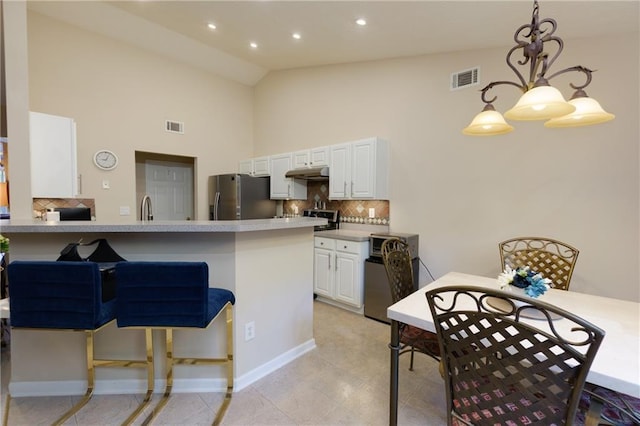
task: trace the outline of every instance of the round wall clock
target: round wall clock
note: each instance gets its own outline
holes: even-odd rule
[[[102,149],[104,150],[98,150],[94,155],[93,160],[95,165],[99,168],[103,170],[112,170],[116,168],[118,164],[118,158],[115,153],[111,151]]]

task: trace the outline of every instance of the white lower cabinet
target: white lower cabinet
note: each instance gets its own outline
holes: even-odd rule
[[[329,301],[333,301],[360,310],[363,306],[364,282],[364,261],[368,254],[368,241],[359,242],[321,237],[315,237],[314,260],[314,293],[318,296]]]

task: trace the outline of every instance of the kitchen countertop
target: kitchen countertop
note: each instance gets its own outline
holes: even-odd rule
[[[53,233],[86,232],[135,233],[189,232],[240,232],[263,231],[291,229],[309,227],[326,224],[328,220],[319,218],[297,217],[295,218],[284,218],[241,220],[207,221],[141,221],[118,224],[93,221],[79,221],[47,222],[40,220],[0,220],[0,227],[3,233]]]
[[[345,240],[359,242],[369,241],[369,237],[372,232],[364,231],[351,230],[341,229],[336,230],[320,231],[314,233],[314,237],[320,237]]]
[[[106,221],[62,222],[51,224],[32,220],[0,222],[1,234],[10,238],[11,260],[56,260],[61,250],[73,241],[107,238],[112,248],[128,261],[165,261],[206,262],[209,267],[209,286],[231,290],[236,296],[233,321],[234,345],[234,383],[241,389],[316,347],[313,332],[313,300],[314,226],[326,224],[327,219],[295,218],[227,221],[126,222],[121,224]],[[34,331],[12,329],[11,356],[21,361],[12,366],[10,388],[18,390],[15,396],[43,395],[42,383],[47,383],[45,392],[60,393],[60,388],[73,395],[75,383],[87,382],[87,371],[82,352],[76,349],[84,346],[83,333],[62,333],[54,331]],[[145,359],[144,348],[119,331],[116,324],[109,324],[99,337],[103,347],[109,347],[115,358],[132,359]],[[103,369],[96,379],[96,386],[108,393],[137,393],[147,385],[145,379],[126,377],[111,369]],[[193,349],[194,353],[204,353],[223,337],[226,321],[217,321],[206,330],[180,335],[181,345]],[[208,392],[217,392],[224,373],[212,368],[212,377],[203,383],[200,370],[184,369],[175,392],[189,392],[198,389]],[[250,322],[260,325],[254,340],[245,341],[244,325]],[[44,363],[57,366],[47,369],[34,368]],[[154,375],[161,376],[158,364]]]

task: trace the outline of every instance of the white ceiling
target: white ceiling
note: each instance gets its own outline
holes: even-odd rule
[[[519,26],[530,23],[534,1],[524,0],[500,1],[339,1],[164,1],[160,0],[112,1],[28,1],[29,9],[100,33],[126,41],[204,68],[245,84],[254,84],[269,71],[286,69],[503,46],[512,47],[514,32]],[[623,33],[638,33],[640,17],[640,0],[616,1],[570,1],[549,0],[540,2],[540,18],[554,18],[558,23],[557,35],[564,39]],[[367,18],[368,26],[360,27],[353,22],[360,17]],[[290,35],[296,30],[303,38],[295,41]],[[218,27],[213,32],[205,25],[213,21]],[[250,40],[259,43],[258,49],[248,48]]]

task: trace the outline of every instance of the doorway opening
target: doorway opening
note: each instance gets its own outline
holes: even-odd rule
[[[137,151],[135,152],[136,182],[137,218],[141,221],[141,208],[143,199],[147,194],[151,200],[154,220],[195,220],[195,195],[196,191],[195,176],[195,157]]]

